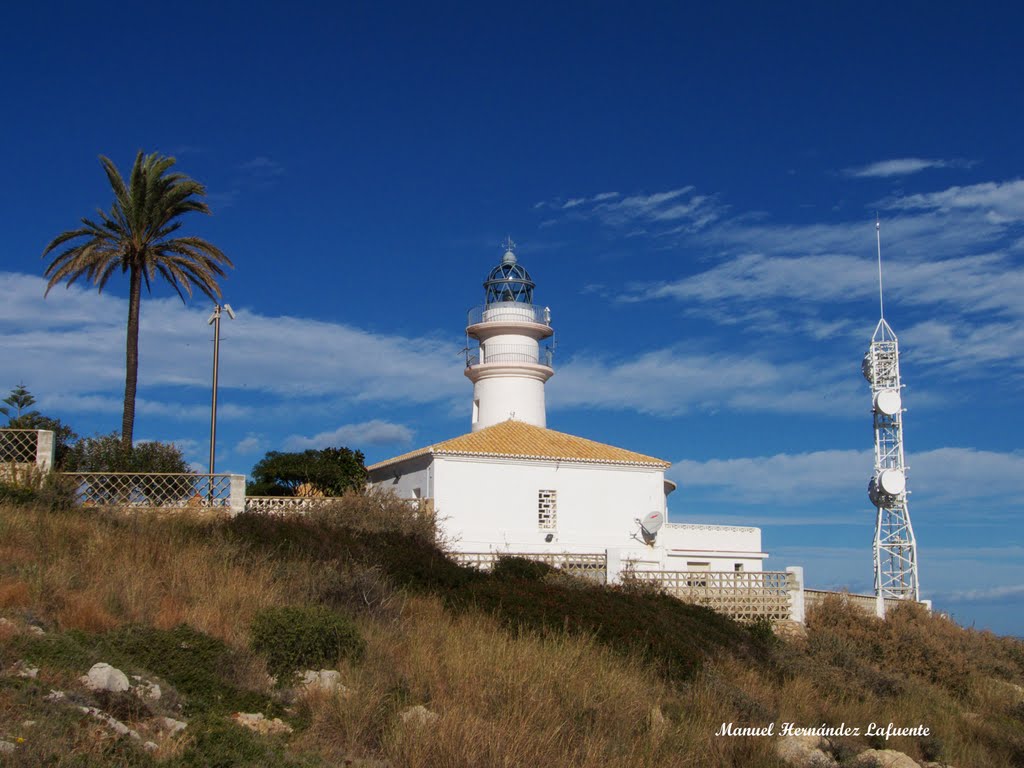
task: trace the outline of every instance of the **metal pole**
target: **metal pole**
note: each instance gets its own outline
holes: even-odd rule
[[[217,409],[218,373],[219,359],[220,326],[221,308],[219,304],[215,306],[213,317],[214,333],[214,348],[213,361],[210,441],[209,474],[213,475],[215,471],[215,452]],[[211,476],[210,481],[210,494],[213,495],[213,480]]]

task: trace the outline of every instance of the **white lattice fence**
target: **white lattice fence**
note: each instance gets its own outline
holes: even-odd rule
[[[648,571],[635,571],[627,575],[627,580],[655,584],[680,600],[708,607],[739,621],[752,621],[764,618],[775,621],[791,619],[791,592],[799,587],[793,574],[782,572]]]
[[[542,553],[482,552],[452,552],[448,555],[460,564],[487,571],[493,569],[495,563],[502,557],[518,557],[541,562],[573,575],[585,577],[601,583],[606,582],[607,560],[605,553]]]
[[[83,472],[85,473],[62,473],[73,485],[76,502],[83,506],[108,506],[162,509],[217,509],[233,513],[240,512],[244,503],[244,476],[223,474],[137,473],[113,473]]]
[[[821,605],[828,596],[834,596],[875,616],[877,608],[876,597],[872,595],[855,594],[847,592],[805,589],[805,600],[808,608]],[[885,598],[885,605],[886,611],[905,601],[895,598]]]
[[[253,513],[272,514],[301,513],[324,507],[339,500],[337,497],[289,496],[247,496],[245,500],[245,511]]]
[[[52,467],[54,455],[54,433],[48,430],[0,429],[0,478],[16,479],[27,471],[34,469],[44,473],[49,472]]]

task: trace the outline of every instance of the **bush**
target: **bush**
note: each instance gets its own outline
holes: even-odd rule
[[[555,570],[545,563],[528,559],[523,557],[507,556],[501,556],[496,562],[493,569],[493,574],[495,578],[507,580],[515,580],[542,581]]]
[[[118,433],[114,432],[107,435],[81,439],[69,449],[63,463],[64,471],[79,472],[192,473],[180,449],[173,444],[154,441],[140,442],[129,449],[125,448]]]
[[[359,659],[363,655],[365,644],[357,628],[351,620],[322,606],[305,607],[281,607],[265,609],[256,615],[251,628],[251,650],[266,656],[268,671],[281,680],[298,671],[336,663],[339,658]]]

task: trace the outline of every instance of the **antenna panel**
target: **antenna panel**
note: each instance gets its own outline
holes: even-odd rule
[[[902,410],[902,401],[899,391],[895,389],[882,389],[875,394],[874,399],[874,407],[875,411],[886,416],[894,416]]]

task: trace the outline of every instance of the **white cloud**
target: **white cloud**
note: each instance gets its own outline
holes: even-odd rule
[[[989,182],[966,186],[954,186],[942,191],[894,197],[882,202],[887,208],[901,210],[933,210],[945,213],[968,211],[982,211],[993,224],[1005,224],[1024,220],[1024,180],[1018,179],[1004,182]]]
[[[266,451],[268,443],[263,436],[252,433],[248,433],[245,437],[236,444],[233,452],[238,455],[251,455],[261,453]]]
[[[287,399],[339,398],[352,402],[372,401],[424,403],[463,396],[465,384],[455,357],[460,345],[456,339],[375,334],[347,324],[291,317],[270,317],[249,311],[240,307],[221,346],[221,389],[242,388]],[[127,311],[126,300],[81,287],[59,288],[43,301],[44,279],[21,274],[0,273],[0,355],[12,380],[25,380],[39,400],[71,409],[119,410],[124,378],[124,324]],[[206,308],[186,307],[177,299],[143,299],[141,312],[140,391],[156,387],[208,388],[212,350]],[[209,411],[201,406],[184,408],[140,398],[139,409],[178,418],[198,418]],[[219,413],[226,417],[249,415],[250,410],[226,405]]]
[[[1024,584],[1010,584],[964,590],[956,590],[942,596],[945,601],[971,603],[1004,601],[1008,599],[1024,598]]]
[[[871,450],[826,450],[806,453],[702,461],[680,460],[667,475],[679,483],[682,498],[689,490],[710,492],[716,497],[751,504],[800,503],[825,499],[847,498],[868,508],[866,488],[873,466]],[[927,500],[928,504],[959,510],[961,504],[971,502],[970,515],[977,520],[1007,514],[1006,509],[1020,508],[1019,498],[1024,495],[1024,454],[998,452],[959,447],[944,447],[907,455],[908,485],[912,492],[911,507],[915,507],[915,499]],[[999,499],[998,510],[994,514],[984,502]]]
[[[644,353],[637,357],[623,360],[578,357],[561,366],[558,374],[548,386],[548,400],[554,407],[590,407],[634,410],[645,413],[675,415],[695,410],[712,411],[727,408],[743,411],[762,411],[788,413],[823,413],[840,417],[858,414],[864,405],[861,383],[846,370],[802,363],[776,363],[760,357],[683,351],[667,348]]]
[[[413,437],[413,431],[406,426],[376,419],[360,423],[343,425],[331,430],[319,433],[311,437],[292,435],[284,441],[285,450],[302,450],[313,448],[337,447],[343,445],[355,448],[370,445],[409,444]]]
[[[938,168],[960,168],[969,167],[974,164],[964,160],[923,159],[910,157],[912,158],[900,158],[874,162],[863,166],[845,169],[843,174],[857,178],[878,177],[882,178],[913,174],[924,170]]]
[[[576,218],[593,219],[613,227],[633,227],[644,222],[666,226],[659,234],[696,231],[703,228],[720,217],[723,211],[712,196],[695,194],[693,185],[660,192],[623,196],[616,192],[606,192],[590,196],[582,196],[549,203],[540,203],[535,206],[558,210]]]

